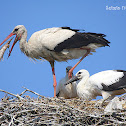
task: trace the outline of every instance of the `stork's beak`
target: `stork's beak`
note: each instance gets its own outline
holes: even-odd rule
[[[0,45],[0,46],[12,36],[15,34],[11,33],[10,33]]]
[[[75,81],[79,80],[80,79],[76,76],[73,77],[64,84],[65,85],[67,85]]]
[[[12,51],[14,46],[19,39],[20,37],[18,39],[17,35],[14,41],[10,51],[9,50],[9,54],[8,57],[9,57]],[[13,33],[10,33],[0,45],[0,46],[5,42],[12,36],[16,34]]]
[[[12,51],[14,46],[19,39],[17,36],[16,36],[12,46],[10,51],[9,52],[8,59]]]

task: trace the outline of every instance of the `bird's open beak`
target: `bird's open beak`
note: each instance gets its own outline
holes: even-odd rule
[[[75,81],[79,80],[80,79],[76,76],[73,77],[64,84],[65,85],[67,85]]]
[[[16,37],[14,41],[10,51],[9,50],[9,54],[8,57],[9,57],[12,51],[14,46],[19,39],[16,35]],[[0,45],[0,46],[5,42],[12,36],[16,34],[13,33],[10,33]]]
[[[10,33],[0,45],[0,46],[12,36],[15,34],[11,33]]]

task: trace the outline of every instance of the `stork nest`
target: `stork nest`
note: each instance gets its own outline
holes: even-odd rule
[[[107,106],[108,102],[105,103],[103,107],[101,105],[99,101],[101,100],[90,101],[86,101],[75,98],[74,99],[54,98],[46,97],[42,96],[37,93],[25,88],[25,91],[24,91],[19,95],[17,95],[1,90],[0,91],[4,92],[8,95],[1,99],[0,104],[0,126],[8,126],[6,125],[13,126],[17,126],[15,125],[24,126],[47,126],[49,125],[62,126],[89,125],[122,125],[120,126],[126,125],[126,95],[119,97],[120,101],[124,101],[122,105],[122,109],[114,111],[115,112],[105,113],[104,110],[106,106]],[[26,91],[30,91],[38,96],[37,98],[32,98],[28,95],[23,95],[27,92]],[[10,97],[10,95],[12,95],[15,97]]]

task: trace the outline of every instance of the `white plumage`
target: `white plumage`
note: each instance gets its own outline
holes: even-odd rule
[[[37,59],[44,58],[49,61],[54,60],[61,61],[65,61],[69,59],[70,58],[66,58],[69,57],[70,57],[71,54],[69,53],[68,52],[66,56],[65,56],[63,52],[63,51],[58,53],[54,51],[54,48],[60,43],[74,35],[75,33],[76,32],[65,29],[59,28],[53,27],[55,28],[50,28],[39,31],[34,33],[30,38],[28,42],[28,44],[33,48],[30,48],[29,53],[29,54],[33,54],[32,58],[33,57]],[[74,58],[78,58],[80,57],[76,57]],[[31,55],[28,56],[31,57]]]
[[[73,76],[72,75],[72,72],[75,68],[90,52],[94,52],[96,48],[100,47],[109,46],[109,44],[110,42],[104,38],[106,36],[103,34],[78,32],[80,31],[76,29],[72,29],[69,27],[57,27],[45,29],[34,33],[30,38],[28,42],[26,41],[27,39],[27,32],[26,28],[22,25],[19,25],[15,27],[11,34],[6,37],[4,41],[0,44],[0,46],[13,35],[16,35],[16,37],[13,44],[11,49],[9,55],[10,56],[12,50],[17,41],[20,40],[20,48],[23,53],[27,56],[33,59],[41,59],[43,58],[49,61],[51,65],[53,76],[54,85],[53,83],[54,89],[54,96],[56,96],[56,85],[57,85],[55,73],[54,64],[55,61],[66,61],[72,59],[77,59],[80,57],[82,57],[69,72],[69,77]]]
[[[56,91],[56,96],[59,97],[69,98],[73,98],[77,97],[76,84],[76,82],[74,82],[70,84],[65,86],[64,84],[69,80],[68,75],[69,70],[73,67],[69,66],[66,68],[66,76],[60,80]]]
[[[103,71],[95,74],[90,77],[90,83],[96,83],[101,90],[102,88],[102,84],[101,86],[102,83],[106,85],[107,86],[109,86],[117,82],[119,82],[119,79],[123,77],[124,75],[124,73],[123,72],[119,72],[115,70],[105,70],[107,71]]]
[[[109,70],[100,72],[95,74],[90,77],[89,76],[89,72],[87,70],[81,69],[83,70],[78,71],[74,77],[69,80],[66,84],[68,84],[75,81],[80,80],[80,81],[77,85],[77,93],[78,97],[79,97],[85,100],[91,100],[97,97],[98,96],[102,96],[103,98],[103,100],[105,100],[109,98],[112,99],[115,95],[119,95],[125,93],[126,83],[126,71],[122,70]]]

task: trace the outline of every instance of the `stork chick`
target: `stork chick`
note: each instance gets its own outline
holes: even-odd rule
[[[59,97],[63,97],[67,99],[68,98],[73,98],[77,97],[76,84],[76,82],[74,82],[70,84],[65,86],[64,83],[65,83],[69,80],[68,75],[69,71],[72,67],[73,66],[70,66],[66,67],[66,76],[60,80],[56,91],[56,96]],[[74,76],[72,72],[72,78]]]
[[[67,81],[65,85],[66,85],[75,81],[80,80],[80,81],[77,85],[77,94],[79,98],[86,100],[91,100],[97,97],[97,96],[101,96],[103,97],[103,101],[107,100],[109,98],[111,99],[116,96],[114,95],[119,95],[125,93],[126,93],[126,89],[125,91],[126,85],[126,71],[122,70],[108,70],[100,72],[95,74],[90,77],[89,76],[89,72],[87,70],[81,69],[83,70],[78,71],[74,77]]]

